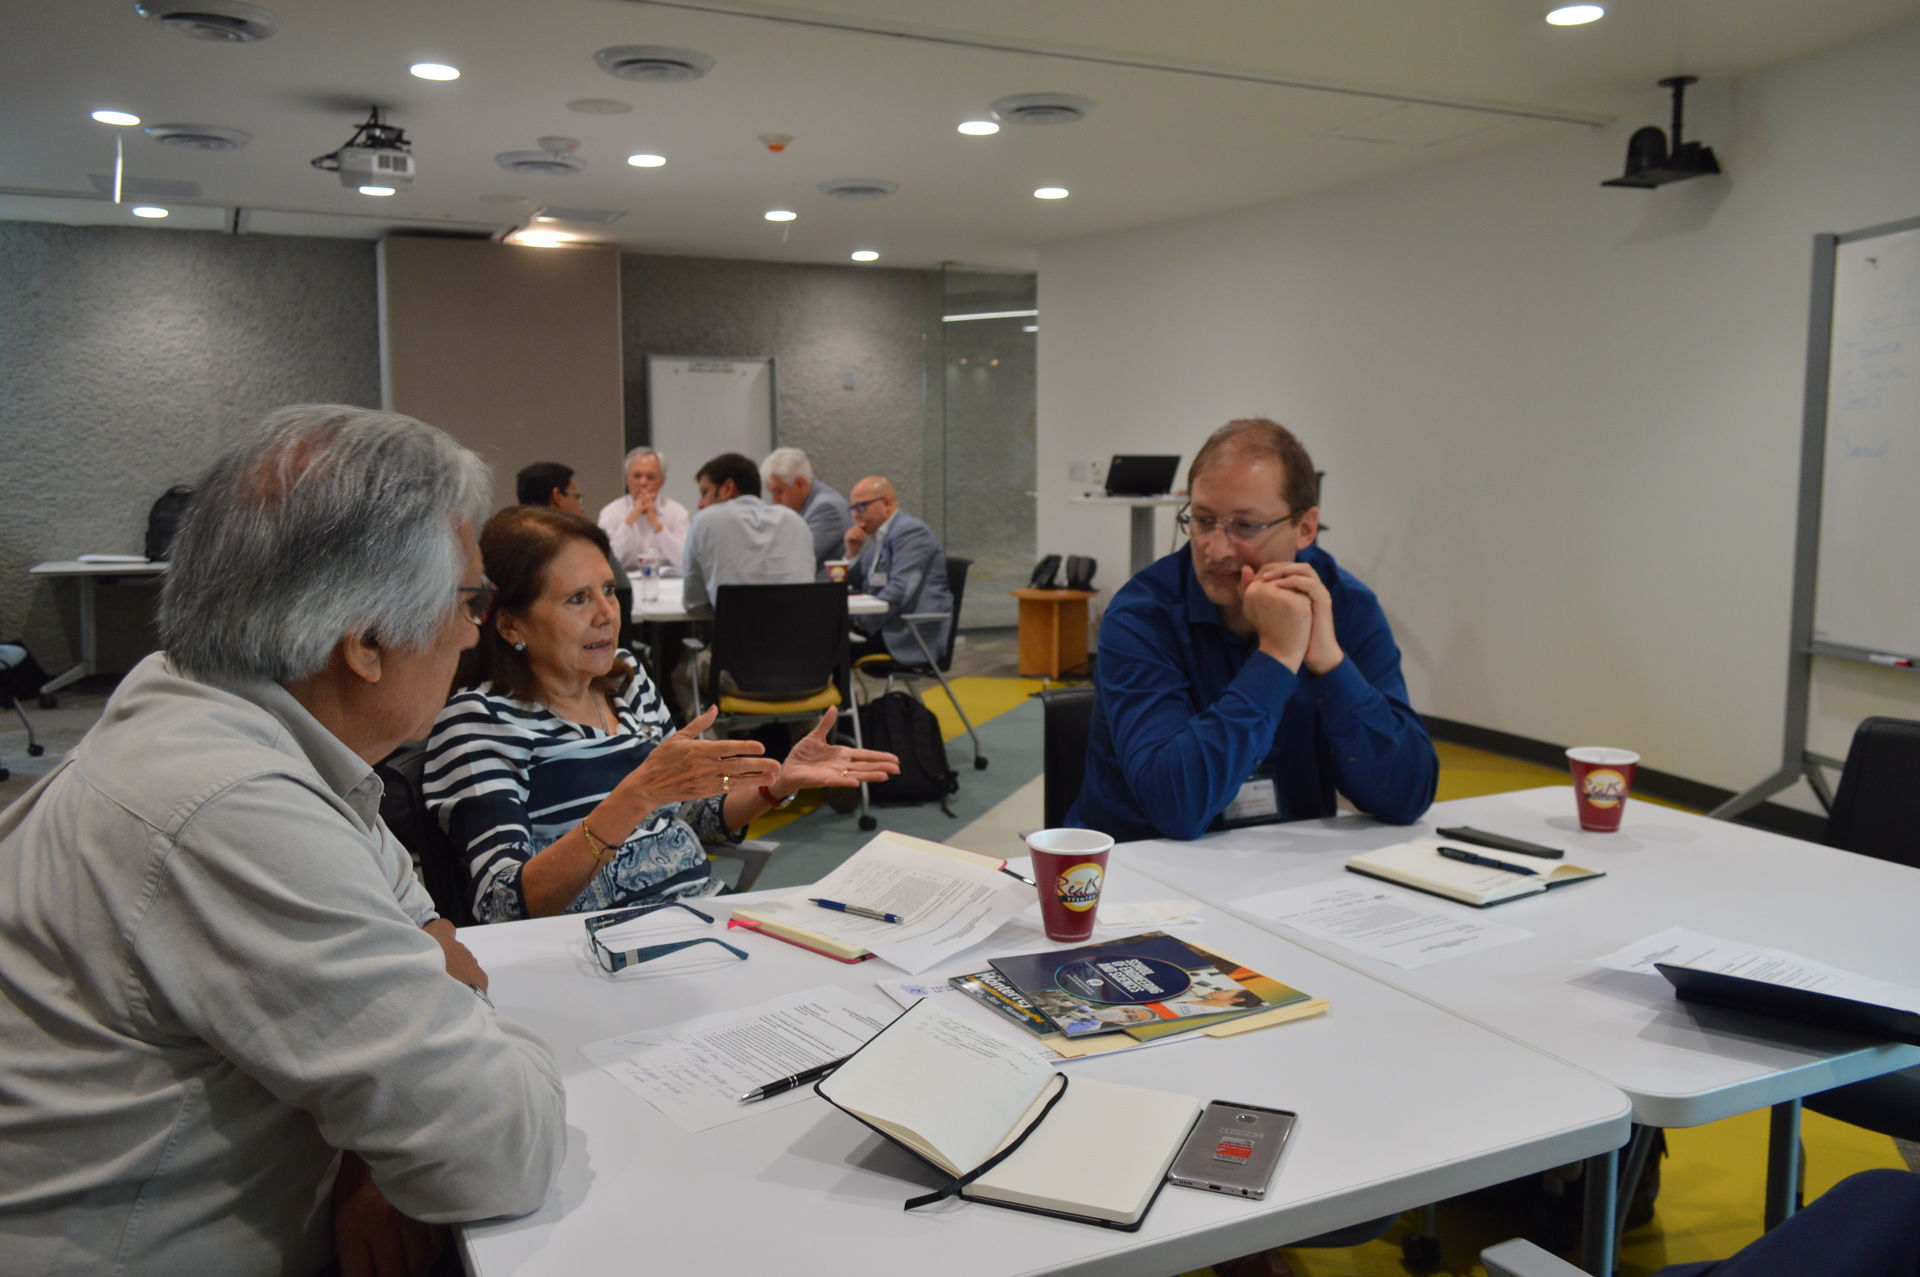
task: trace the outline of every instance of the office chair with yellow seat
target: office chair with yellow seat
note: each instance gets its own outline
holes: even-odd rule
[[[711,645],[690,638],[685,645],[697,654],[706,653],[705,670],[695,678],[693,714],[697,717],[710,704],[719,706],[716,735],[777,722],[816,721],[829,707],[844,707],[840,723],[850,726],[856,748],[862,747],[857,693],[848,674],[848,617],[846,588],[838,582],[811,582],[803,584],[757,585],[721,585],[716,594]],[[861,785],[859,807],[862,828],[870,820],[866,787]]]

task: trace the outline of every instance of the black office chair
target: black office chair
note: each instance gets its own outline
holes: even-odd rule
[[[1093,687],[1053,687],[1039,693],[1043,706],[1043,808],[1045,828],[1060,828],[1082,787],[1095,693]]]
[[[1883,717],[1868,717],[1855,730],[1823,839],[1827,845],[1920,869],[1920,722]],[[1807,1096],[1803,1107],[1842,1121],[1908,1141],[1920,1141],[1920,1069],[1909,1069]]]
[[[476,924],[472,909],[472,884],[466,860],[426,806],[422,785],[426,748],[424,741],[404,745],[375,767],[384,789],[379,813],[389,829],[415,859],[423,882],[439,914],[461,928]]]
[[[719,706],[715,732],[734,731],[775,722],[817,719],[828,707],[845,707],[839,722],[850,727],[856,747],[862,747],[857,694],[849,674],[847,593],[843,584],[831,582],[811,582],[800,584],[719,586],[716,597],[711,648],[703,676],[696,678],[694,716],[711,703]],[[869,826],[868,793],[861,785],[859,809],[863,829]],[[688,639],[685,646],[697,653],[708,649],[701,640]]]
[[[952,613],[912,613],[902,615],[925,658],[920,662],[902,661],[890,655],[872,655],[861,658],[856,667],[863,675],[886,678],[885,690],[890,692],[896,679],[912,683],[918,679],[933,678],[943,688],[966,729],[974,750],[974,770],[986,769],[988,762],[982,752],[978,736],[945,676],[951,665],[968,574],[973,561],[967,558],[948,555],[945,560],[949,586],[953,601]],[[937,658],[927,643],[921,626],[950,620],[942,650]]]

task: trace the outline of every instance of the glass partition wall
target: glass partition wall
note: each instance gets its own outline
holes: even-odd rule
[[[943,272],[943,313],[934,368],[942,384],[929,387],[928,437],[925,446],[928,518],[949,553],[973,559],[960,621],[967,629],[1016,624],[1016,602],[1008,592],[1028,583],[1035,556],[1036,378],[1036,278],[1031,274],[985,271],[949,266]]]

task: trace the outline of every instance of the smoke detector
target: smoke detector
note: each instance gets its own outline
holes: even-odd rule
[[[686,83],[702,78],[714,67],[715,59],[711,56],[691,49],[653,45],[612,46],[597,52],[593,60],[607,73],[619,78],[645,83],[666,85]]]
[[[1082,96],[1060,93],[1031,93],[1003,97],[994,101],[990,108],[992,116],[1003,123],[1025,125],[1051,125],[1077,122],[1085,118],[1095,106],[1093,100]]]
[[[817,189],[823,194],[836,198],[859,201],[884,198],[898,192],[898,184],[889,180],[874,178],[843,178],[820,183]]]
[[[201,124],[170,123],[147,125],[143,131],[157,142],[177,148],[205,151],[227,151],[239,149],[249,144],[253,138],[246,131],[226,127]]]
[[[506,152],[495,155],[496,163],[507,170],[524,175],[557,177],[573,175],[584,170],[587,162],[575,153],[581,143],[576,139],[561,137],[544,137],[539,140],[540,150]]]
[[[264,8],[237,0],[137,0],[134,6],[136,15],[177,35],[214,42],[247,43],[269,39],[279,31],[281,23],[277,16]]]

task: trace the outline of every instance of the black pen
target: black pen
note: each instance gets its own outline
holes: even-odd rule
[[[1532,876],[1540,876],[1538,871],[1528,867],[1483,856],[1473,852],[1457,848],[1443,846],[1438,849],[1439,854],[1447,858],[1489,868],[1495,868],[1509,872]]]
[[[844,1063],[848,1057],[843,1057],[801,1071],[755,1088],[739,1097],[739,1103],[752,1102],[780,1094],[824,1077]]]
[[[1010,867],[1004,865],[999,869],[1002,873],[1012,877],[1029,886],[1037,886],[1036,880],[1020,873]]]

